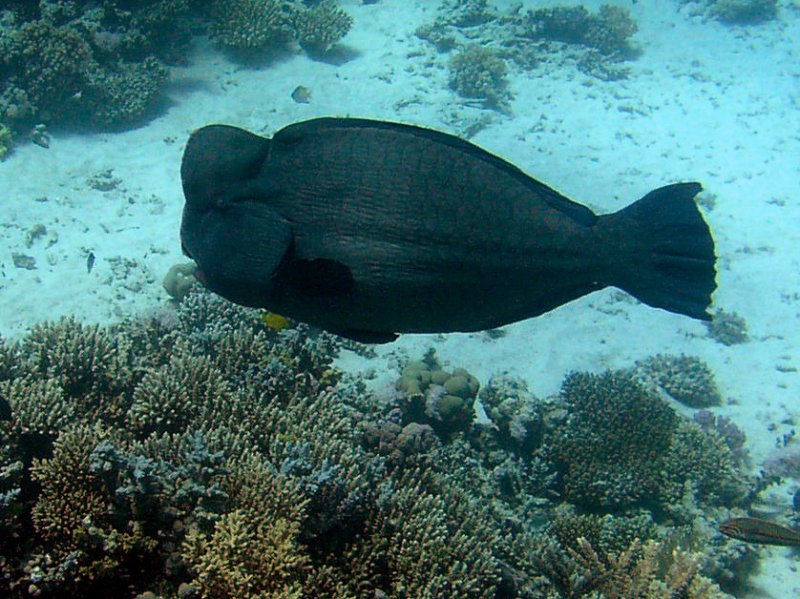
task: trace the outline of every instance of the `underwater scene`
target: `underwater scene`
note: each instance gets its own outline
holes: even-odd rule
[[[0,0],[0,327],[0,598],[433,598],[782,599],[800,596],[800,258],[800,2],[793,0]]]

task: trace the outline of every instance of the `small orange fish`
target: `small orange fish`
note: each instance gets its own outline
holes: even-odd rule
[[[719,525],[719,531],[728,536],[745,542],[763,544],[796,547],[800,546],[800,531],[776,523],[771,521],[752,517],[740,517],[727,520]]]

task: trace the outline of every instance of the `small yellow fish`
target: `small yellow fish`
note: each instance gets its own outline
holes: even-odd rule
[[[728,520],[719,525],[719,531],[730,537],[743,541],[752,543],[796,547],[800,546],[800,531],[764,519],[749,517],[741,517]]]
[[[267,311],[261,313],[260,319],[265,326],[271,330],[276,331],[280,331],[288,327],[290,324],[289,320],[285,317],[275,313]]]

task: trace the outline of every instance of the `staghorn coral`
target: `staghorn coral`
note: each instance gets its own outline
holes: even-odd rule
[[[89,468],[91,452],[100,439],[100,434],[87,426],[79,426],[63,432],[54,443],[52,457],[35,461],[32,470],[33,479],[41,486],[41,495],[32,512],[33,522],[38,534],[51,544],[56,551],[65,556],[75,550],[84,549],[88,536],[85,522],[103,522],[106,515],[105,505],[108,498],[100,478],[92,473]]]
[[[212,419],[214,410],[225,410],[230,401],[230,389],[221,372],[213,366],[210,359],[200,356],[189,356],[186,351],[177,350],[168,364],[145,375],[133,392],[133,401],[127,413],[126,419],[137,433],[144,436],[152,432],[179,432],[185,430],[190,424],[203,419]]]
[[[75,420],[75,405],[68,401],[62,386],[57,379],[38,379],[29,375],[16,378],[12,381],[0,383],[0,390],[10,403],[14,417],[13,426],[20,434],[46,436],[54,436]]]
[[[567,551],[570,559],[561,562],[554,578],[558,580],[561,596],[570,597],[597,596],[612,599],[624,599],[632,597],[641,597],[647,599],[669,599],[675,597],[685,597],[689,599],[728,599],[732,597],[721,591],[718,586],[700,574],[700,556],[682,551],[675,551],[670,555],[665,555],[661,544],[654,540],[643,542],[635,538],[625,550],[602,556],[586,538],[578,538],[577,543],[578,547]]]
[[[279,517],[269,520],[258,518],[241,510],[235,510],[224,515],[216,525],[213,533],[208,538],[193,529],[187,536],[182,547],[182,555],[195,575],[192,586],[200,592],[203,597],[224,599],[232,597],[244,597],[261,598],[275,597],[290,598],[303,596],[299,578],[306,565],[306,560],[297,541],[297,527],[295,523]]]

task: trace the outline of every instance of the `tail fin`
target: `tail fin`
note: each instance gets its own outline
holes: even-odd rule
[[[711,320],[707,310],[711,302],[711,294],[716,289],[715,249],[712,234],[694,200],[702,188],[698,182],[672,184],[655,190],[633,204],[606,218],[622,229],[620,233],[628,236],[633,235],[633,253],[623,265],[618,265],[614,284],[648,305],[703,320]]]

